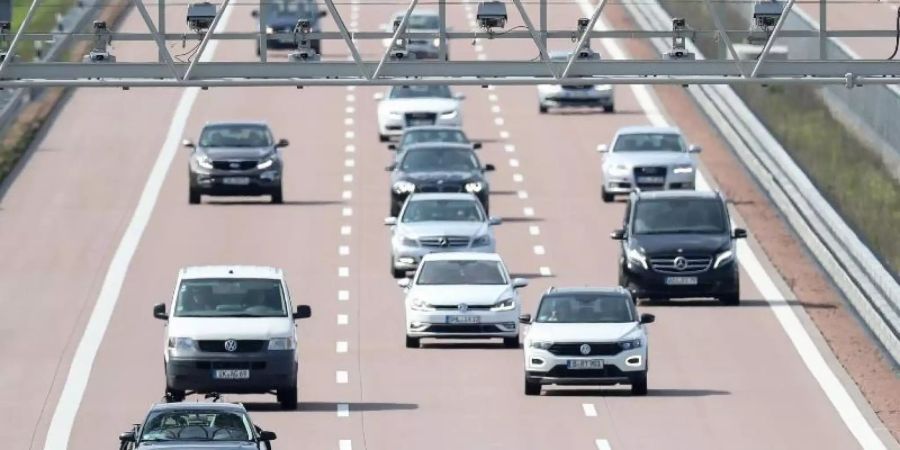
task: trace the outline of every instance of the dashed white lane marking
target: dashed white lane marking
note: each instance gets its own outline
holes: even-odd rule
[[[347,167],[353,167],[355,166],[355,162],[354,159],[346,159],[344,164],[346,168]]]
[[[344,418],[349,417],[349,405],[347,404],[338,404],[337,407],[337,417],[339,417]]]
[[[585,416],[590,417],[595,417],[597,416],[597,412],[594,405],[590,403],[583,403],[582,406]]]
[[[340,440],[339,443],[339,450],[352,450],[352,445],[350,440]]]
[[[342,216],[347,217],[352,216],[353,212],[352,208],[350,207],[344,207],[342,210]]]
[[[509,165],[512,167],[519,167],[519,161],[516,159],[510,159],[509,161]]]
[[[485,54],[481,53],[480,52],[477,56],[477,60],[482,61],[483,61],[487,59],[487,57]]]
[[[475,46],[475,51],[480,53],[484,51],[484,47],[480,44]]]
[[[344,123],[344,124],[349,126],[354,124],[354,120],[355,119],[347,117],[349,118],[345,118]]]
[[[338,314],[337,317],[337,324],[340,325],[348,325],[349,323],[349,316],[345,314]]]
[[[347,341],[337,341],[336,344],[336,353],[347,353],[348,351],[349,346]]]
[[[595,443],[597,450],[612,450],[612,448],[608,441],[604,439],[596,439]]]
[[[535,245],[533,248],[534,253],[537,255],[544,255],[545,253],[545,248],[541,245]]]
[[[349,380],[349,375],[347,371],[336,371],[335,381],[339,384],[347,384]]]
[[[504,124],[505,122],[503,118],[501,117],[497,117],[494,119],[494,123],[499,126],[505,125]]]
[[[507,131],[504,130],[499,132],[499,135],[501,139],[507,139],[510,137],[510,133]]]
[[[531,207],[524,207],[523,210],[523,214],[527,217],[533,217],[535,213],[533,208]]]
[[[349,139],[353,139],[355,136],[355,132],[351,130],[349,130],[345,132],[345,138]]]
[[[343,181],[346,183],[351,183],[353,180],[353,175],[351,174],[345,174],[343,177]]]
[[[341,226],[340,233],[341,231],[341,235],[350,235],[352,231],[352,227],[349,225],[343,225],[345,226]]]
[[[528,199],[529,197],[527,191],[521,190],[517,192],[517,195],[519,199]]]
[[[495,94],[489,94],[488,97],[489,101],[493,102],[497,102],[498,100],[498,96]]]
[[[351,21],[350,23],[350,27],[352,28],[356,28],[358,26],[358,22],[356,21]]]
[[[513,181],[519,183],[523,182],[524,181],[524,177],[521,174],[517,173],[513,175]]]
[[[349,246],[343,245],[341,246],[339,246],[339,255],[342,256],[346,256],[350,254],[350,250]]]
[[[344,278],[349,277],[349,267],[348,267],[343,266],[338,268],[338,276]]]
[[[346,89],[347,91],[351,91],[351,92],[355,90],[356,88],[356,86],[354,86],[350,85],[352,86],[347,86]]]
[[[509,153],[512,153],[516,151],[516,147],[515,146],[511,144],[508,144],[504,146],[505,151]]]
[[[501,112],[501,109],[499,105],[492,105],[491,110],[493,113],[498,114]]]
[[[533,226],[529,226],[529,233],[534,236],[540,235],[540,229],[538,226],[532,225]]]
[[[349,291],[345,290],[339,290],[338,293],[338,300],[341,301],[348,301],[350,296]]]
[[[342,192],[342,199],[347,200],[352,199],[352,191],[348,190],[346,190]]]
[[[357,150],[356,149],[355,145],[351,144],[349,144],[345,146],[345,152],[349,153],[353,153]]]
[[[351,94],[347,94],[349,95],[346,95],[346,101],[352,103],[353,101],[354,103],[356,99],[355,95]]]
[[[540,275],[543,276],[548,277],[552,275],[552,272],[550,268],[546,266],[540,266],[539,271]]]
[[[487,89],[490,91],[493,91],[497,88],[493,85],[489,85]]]
[[[347,106],[345,109],[345,113],[350,114],[356,113],[355,112],[355,107],[351,106]],[[352,86],[351,86],[349,87],[354,87]]]

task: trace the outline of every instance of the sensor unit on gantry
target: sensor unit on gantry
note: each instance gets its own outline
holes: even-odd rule
[[[83,56],[83,62],[104,63],[112,63],[116,62],[116,57],[109,52],[109,46],[111,42],[112,36],[105,21],[93,21],[94,43],[92,48],[88,54]]]
[[[677,60],[695,60],[696,58],[694,53],[687,50],[686,47],[686,36],[689,31],[684,18],[673,18],[672,23],[673,32],[672,45],[669,51],[668,51],[662,55],[664,59]]]
[[[216,6],[208,2],[204,2],[200,3],[189,4],[186,19],[188,26],[197,33],[201,33],[209,29],[216,16]]]
[[[481,28],[489,30],[493,28],[502,28],[505,26],[508,17],[504,3],[499,1],[480,2],[477,8],[476,18],[477,22]]]

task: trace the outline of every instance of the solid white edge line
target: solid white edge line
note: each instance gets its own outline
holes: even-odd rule
[[[595,407],[594,404],[590,403],[584,403],[583,405],[582,403],[582,408],[585,415],[585,416],[590,417],[595,417],[597,416],[597,412]]]
[[[74,354],[62,391],[58,400],[48,429],[44,446],[45,450],[67,449],[73,425],[91,375],[94,362],[118,300],[129,266],[152,214],[169,169],[178,151],[191,110],[199,92],[199,88],[189,88],[184,90],[175,109],[164,143],[151,170],[127,228],[121,238],[109,265],[92,312]],[[215,32],[223,32],[234,9],[230,5],[223,13]],[[201,58],[201,62],[210,61],[214,56],[218,41],[211,41]]]
[[[865,449],[882,449],[886,447],[837,377],[828,365],[785,298],[761,263],[756,255],[746,242],[739,241],[737,245],[740,264],[750,277],[757,289],[766,300],[771,310],[809,371],[820,386],[837,413],[859,444]],[[654,126],[666,126],[667,122],[647,87],[643,85],[630,85],[631,89],[648,119]],[[602,44],[614,59],[623,59],[627,56],[613,40],[601,40]],[[711,188],[701,173],[697,173],[697,186],[699,190]],[[577,0],[585,14],[593,11],[591,4],[587,0]],[[611,29],[603,19],[599,19],[596,27],[603,31]]]

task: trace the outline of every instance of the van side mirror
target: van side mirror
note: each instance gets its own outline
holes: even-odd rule
[[[747,237],[747,232],[745,229],[739,228],[734,228],[732,236],[736,239],[742,239]]]
[[[502,219],[498,217],[490,217],[488,221],[490,226],[491,225],[494,226],[502,224]]]
[[[294,314],[293,315],[293,319],[305,319],[311,317],[311,310],[310,306],[306,305],[298,305]]]
[[[655,316],[652,314],[648,314],[644,313],[646,314],[641,314],[640,319],[640,323],[643,324],[649,324],[655,322]]]
[[[522,288],[527,286],[528,284],[528,280],[523,278],[516,278],[512,280],[512,284],[513,288]]]
[[[131,443],[135,442],[135,432],[133,431],[127,431],[129,432],[124,432],[119,435],[119,438],[120,442],[125,443]]]
[[[276,148],[281,148],[289,146],[289,141],[286,139],[279,139],[276,144]]]
[[[610,238],[614,240],[624,240],[625,236],[625,230],[623,229],[617,229],[610,233]]]
[[[484,145],[480,142],[476,142],[472,144],[473,148],[473,149],[477,150],[482,148],[483,146]]]
[[[404,278],[397,280],[397,284],[402,288],[406,289],[406,288],[410,287],[411,283],[411,279],[409,278]]]
[[[264,441],[265,442],[275,440],[277,439],[277,435],[274,432],[270,431],[262,431],[260,432],[259,433],[259,437],[260,441]]]
[[[153,314],[154,318],[161,320],[168,320],[168,315],[166,311],[166,307],[164,303],[160,303],[153,306]]]
[[[386,217],[384,220],[384,224],[387,226],[393,226],[397,224],[397,217]]]
[[[531,324],[532,322],[532,316],[529,314],[523,314],[519,316],[519,322],[523,324]]]
[[[597,146],[597,152],[601,153],[605,153],[609,151],[609,148],[607,144],[601,144]]]
[[[183,140],[182,141],[182,146],[189,148],[195,148],[195,144],[189,139],[185,139]]]

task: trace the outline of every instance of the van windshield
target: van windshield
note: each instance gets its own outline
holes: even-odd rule
[[[632,233],[637,234],[716,234],[725,233],[728,228],[727,219],[722,202],[717,199],[707,198],[666,198],[664,199],[642,200],[636,203],[634,216]]]
[[[183,280],[178,290],[174,313],[175,317],[287,317],[287,312],[281,282],[273,279],[192,279]]]

